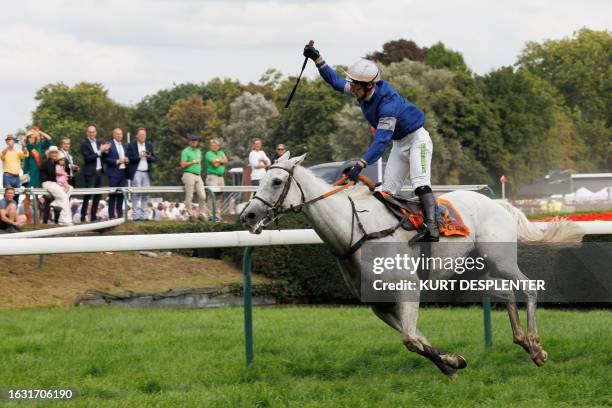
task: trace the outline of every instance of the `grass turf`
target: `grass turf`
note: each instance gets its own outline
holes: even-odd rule
[[[493,311],[494,345],[490,352],[483,348],[482,310],[478,308],[433,308],[421,310],[420,327],[434,346],[465,355],[469,365],[454,382],[449,381],[429,361],[404,349],[397,333],[386,326],[365,307],[291,307],[257,308],[254,313],[255,363],[250,369],[244,367],[242,308],[194,310],[99,308],[81,308],[60,310],[24,310],[0,311],[0,387],[37,388],[75,387],[81,395],[61,406],[131,407],[148,406],[337,406],[344,407],[429,406],[603,406],[612,404],[610,384],[612,380],[612,313],[608,311],[574,311],[540,310],[538,315],[542,342],[549,354],[549,362],[542,368],[536,367],[522,349],[513,343],[505,311]]]

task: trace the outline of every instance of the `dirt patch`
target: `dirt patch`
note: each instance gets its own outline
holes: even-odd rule
[[[189,257],[173,253],[169,256],[147,257],[135,252],[118,252],[112,253],[68,254],[45,255],[43,269],[39,268],[39,256],[20,256],[2,257],[2,266],[0,270],[0,308],[53,307],[67,307],[72,305],[77,295],[91,289],[95,289],[117,293],[129,290],[137,292],[160,292],[170,289],[191,287],[196,288],[210,287],[242,282],[242,274],[240,269],[234,265],[221,260]],[[254,283],[266,282],[265,278],[254,276]]]

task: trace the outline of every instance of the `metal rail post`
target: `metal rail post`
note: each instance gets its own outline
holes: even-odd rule
[[[34,188],[32,187],[30,187],[30,192],[33,208],[33,221],[34,225],[36,225],[38,220],[37,211],[38,213],[38,207],[37,198],[35,194],[34,193]]]
[[[126,222],[129,221],[128,213],[129,207],[128,198],[128,194],[124,188],[119,188],[119,189],[123,196],[124,202],[124,217]]]
[[[488,296],[483,299],[483,313],[484,335],[485,347],[488,349],[492,347],[492,331],[491,308],[491,300]],[[484,189],[491,198],[495,198],[495,193],[493,189],[487,185]]]
[[[248,368],[253,363],[254,357],[253,338],[252,315],[252,301],[251,278],[251,256],[253,247],[245,247],[243,258],[243,289],[244,311],[244,324],[245,346],[246,363]]]

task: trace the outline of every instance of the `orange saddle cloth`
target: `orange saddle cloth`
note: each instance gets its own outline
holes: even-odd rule
[[[424,214],[422,205],[419,199],[404,199],[399,197],[395,197],[383,192],[377,192],[377,198],[383,198],[382,202],[400,219],[406,215],[413,228],[417,230],[421,230],[424,222]],[[451,202],[445,199],[436,197],[438,205],[437,218],[438,228],[441,235],[446,236],[468,236],[470,232],[469,228],[464,223],[460,214],[454,207]]]

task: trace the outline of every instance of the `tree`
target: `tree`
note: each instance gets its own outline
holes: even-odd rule
[[[358,158],[362,156],[369,146],[372,140],[371,128],[363,116],[360,108],[353,104],[345,104],[340,112],[336,113],[333,117],[336,129],[330,136],[330,143],[333,161],[343,161]]]
[[[110,140],[112,130],[117,127],[126,129],[130,120],[132,110],[115,102],[108,96],[108,92],[101,84],[82,82],[70,87],[63,83],[47,84],[36,92],[35,100],[39,103],[32,115],[33,124],[37,124],[58,143],[61,137],[70,137],[72,141],[71,154],[77,154],[80,141],[84,139],[87,126],[93,123],[98,127],[98,136],[103,140]]]
[[[452,71],[469,71],[461,53],[445,48],[442,42],[438,42],[428,49],[424,62],[428,65],[434,68],[446,68]]]
[[[561,126],[565,127],[564,132],[572,130],[561,123],[567,121],[559,116],[564,114],[563,100],[558,91],[546,81],[521,69],[515,71],[512,67],[503,67],[487,75],[484,80],[487,94],[493,104],[500,118],[500,128],[505,149],[510,155],[508,172],[518,185],[530,182],[554,169],[567,165],[566,161],[562,159],[571,147],[562,145],[566,143],[575,144],[578,136],[574,134],[559,136],[555,128]]]
[[[586,158],[585,165],[592,170],[603,170],[611,168],[612,148],[610,142],[612,136],[612,34],[608,31],[595,31],[584,28],[573,34],[573,38],[567,38],[560,40],[548,40],[541,43],[529,42],[521,54],[517,65],[554,85],[564,97],[566,105],[574,110],[574,119],[584,141]]]
[[[400,62],[406,59],[413,61],[424,61],[428,52],[428,49],[419,47],[415,42],[403,39],[395,40],[384,43],[382,52],[376,51],[366,56],[367,59],[379,62],[385,65],[388,65],[394,62]]]
[[[224,144],[226,153],[235,161],[240,160],[243,164],[248,158],[248,154],[250,150],[250,140],[255,137],[261,138],[264,144],[269,141],[269,137],[272,132],[270,125],[270,120],[278,116],[278,111],[274,103],[268,101],[260,94],[253,94],[248,92],[244,92],[230,104],[230,119],[227,125],[223,129]]]
[[[190,133],[194,133],[206,136],[210,136],[212,131],[216,126],[217,119],[215,103],[211,100],[204,102],[201,96],[196,95],[187,98],[178,100],[173,104],[168,113],[166,118],[169,128],[175,135],[185,137]]]
[[[478,152],[475,147],[465,142],[467,135],[465,124],[455,120],[466,108],[466,104],[462,94],[457,88],[455,81],[457,75],[447,69],[435,69],[423,63],[404,60],[382,68],[382,74],[401,94],[424,111],[426,116],[425,128],[429,131],[434,147],[432,162],[432,182],[439,183],[453,184],[463,182],[470,183],[474,182],[481,183],[489,183],[491,179],[488,173],[487,164],[478,158]]]
[[[594,31],[584,28],[573,34],[574,38],[567,38],[560,40],[546,40],[542,44],[529,41],[519,57],[517,65],[546,80],[552,84],[564,95],[567,105],[572,108],[578,107],[583,112],[586,120],[607,120],[606,126],[611,126],[612,115],[612,33],[605,31]]]
[[[334,115],[340,111],[349,98],[333,89],[320,78],[313,81],[303,78],[295,95],[290,108],[286,109],[282,108],[295,82],[295,78],[291,77],[281,82],[277,92],[276,102],[280,109],[280,114],[272,123],[273,130],[270,141],[274,144],[285,143],[293,155],[308,153],[307,159],[308,163],[332,161],[332,152],[330,146],[330,136],[335,130]]]

